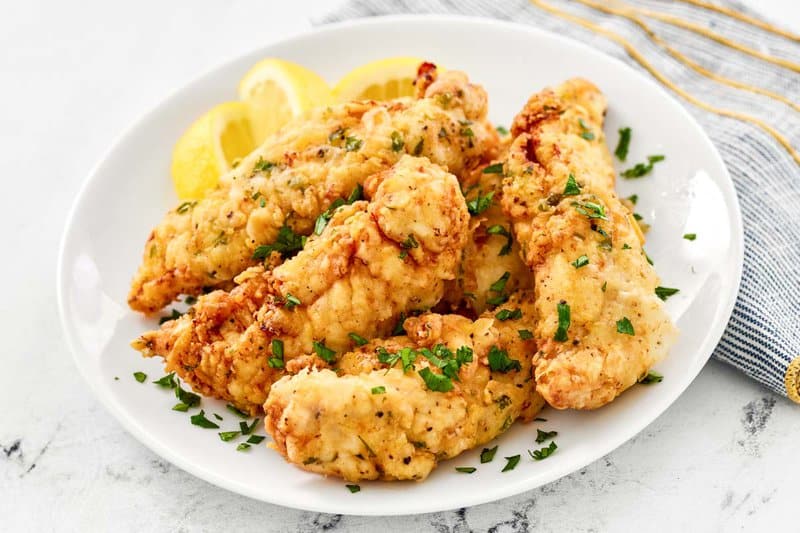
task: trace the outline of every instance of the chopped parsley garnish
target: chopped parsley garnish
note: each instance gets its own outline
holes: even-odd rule
[[[515,456],[505,457],[507,463],[500,472],[505,472],[513,470],[520,462],[521,456],[519,455],[513,455]]]
[[[147,379],[147,375],[142,372],[138,371],[133,373],[133,375],[137,382],[142,383]]]
[[[271,348],[272,356],[268,360],[268,365],[273,368],[279,369],[284,368],[284,344],[282,340],[278,339],[273,339],[271,342]]]
[[[450,392],[453,388],[453,384],[451,379],[444,375],[434,373],[428,368],[426,367],[417,372],[422,378],[429,390],[439,392]]]
[[[634,336],[635,334],[633,326],[629,319],[627,317],[623,317],[623,318],[617,321],[616,324],[617,332],[623,334]]]
[[[276,165],[275,163],[265,160],[259,156],[259,160],[255,163],[253,167],[255,171],[270,172]]]
[[[636,205],[638,201],[638,196],[637,194],[633,194],[626,198],[634,205]]]
[[[495,163],[484,168],[482,172],[484,174],[503,174],[503,163]]]
[[[348,333],[348,335],[351,340],[353,340],[357,347],[358,346],[362,346],[368,343],[369,341],[365,338],[353,332]]]
[[[696,240],[696,234],[694,233],[688,233],[683,235],[683,239],[687,240],[692,241]]]
[[[571,265],[575,267],[577,269],[585,266],[589,264],[589,260],[588,256],[584,255],[580,255],[575,261],[571,262]]]
[[[176,213],[180,214],[184,214],[191,210],[195,206],[196,206],[198,202],[196,201],[188,201],[181,203],[176,209]]]
[[[502,292],[505,290],[506,284],[510,277],[510,272],[506,271],[501,277],[490,286],[490,290],[494,292]]]
[[[603,205],[588,201],[583,203],[577,202],[573,202],[572,204],[579,213],[591,219],[595,219],[608,220],[605,212],[605,208]]]
[[[316,354],[327,363],[332,363],[335,359],[336,355],[335,351],[325,346],[323,342],[314,341],[313,348]]]
[[[601,287],[601,291],[604,292],[606,292],[607,288],[607,281],[604,281]]]
[[[223,442],[228,442],[238,437],[241,433],[238,431],[228,431],[226,432],[219,432],[218,434],[220,438]]]
[[[623,162],[625,161],[628,153],[631,137],[631,127],[626,127],[618,130],[620,137],[617,145],[614,152],[616,157]]]
[[[259,418],[255,418],[252,423],[248,425],[247,421],[240,421],[240,428],[242,435],[248,435],[252,433],[255,429],[260,420]]]
[[[574,174],[570,173],[567,180],[564,191],[561,196],[572,196],[579,195],[581,192],[580,188],[575,179]]]
[[[655,288],[655,295],[663,301],[666,301],[669,297],[679,292],[679,289],[675,288],[662,287],[660,286]]]
[[[471,347],[466,346],[462,346],[457,349],[456,354],[456,362],[458,363],[459,367],[466,363],[473,361],[473,351]]]
[[[631,245],[630,247],[627,243],[624,243],[622,249],[624,250],[631,249]]]
[[[363,198],[363,188],[359,183],[349,195],[347,199],[338,198],[329,206],[327,210],[320,214],[315,221],[314,233],[319,236],[327,225],[336,210],[343,205],[349,205]]]
[[[190,407],[193,407],[199,405],[201,401],[201,397],[198,395],[189,391],[184,390],[178,383],[174,390],[176,397],[181,403],[185,404]]]
[[[355,137],[348,137],[345,139],[345,143],[344,147],[347,152],[357,151],[361,148],[363,144],[362,140]]]
[[[249,444],[259,444],[265,440],[266,438],[265,436],[253,435],[252,435],[245,441]]]
[[[222,421],[223,419],[224,418],[220,415],[216,413],[213,413],[213,415],[217,420]]]
[[[177,385],[175,378],[175,374],[176,373],[172,372],[153,382],[153,383],[165,388],[174,389]]]
[[[634,212],[632,216],[633,216],[636,221],[640,221],[643,220],[643,216],[638,213]]]
[[[506,302],[509,297],[505,290],[508,281],[510,277],[510,272],[505,272],[501,277],[490,286],[490,291],[497,293],[497,294],[487,299],[487,303],[490,305],[500,305]]]
[[[479,190],[477,197],[467,202],[467,205],[469,213],[474,216],[481,214],[489,208],[492,202],[494,191],[490,192],[485,196],[482,196],[482,191]]]
[[[503,126],[501,125],[497,125],[496,128],[497,132],[502,135],[507,135],[509,134],[509,130]]]
[[[558,320],[558,325],[557,330],[554,336],[554,340],[560,342],[565,342],[568,338],[567,334],[571,321],[570,306],[563,300],[557,304]]]
[[[190,306],[196,304],[198,298],[192,295],[187,295],[184,299],[185,304]]]
[[[556,451],[558,447],[553,440],[549,445],[538,450],[527,450],[532,459],[539,461],[545,459],[550,456]]]
[[[172,410],[182,412],[187,412],[189,408],[189,406],[181,402],[179,402],[172,407]]]
[[[550,440],[557,436],[557,431],[544,431],[537,429],[536,443],[542,443],[546,441],[546,440]]]
[[[354,484],[347,484],[346,486],[351,493],[356,493],[360,492],[361,489],[360,485]]]
[[[591,141],[595,139],[595,136],[583,119],[584,118],[580,118],[578,122],[580,126],[583,131],[581,132],[580,136],[586,140]]]
[[[425,139],[421,138],[415,146],[412,153],[414,156],[418,156],[422,154],[423,149],[424,145],[424,140]]]
[[[400,133],[394,130],[391,134],[391,147],[393,152],[401,152],[404,148],[404,140]]]
[[[654,262],[650,256],[642,249],[642,252],[645,256],[647,262],[652,266],[654,265]]]
[[[179,318],[184,314],[180,312],[173,308],[170,315],[162,316],[159,320],[159,325],[163,325],[165,323],[169,321],[178,319]]]
[[[497,372],[506,373],[512,370],[521,371],[521,365],[519,361],[510,358],[507,351],[497,348],[497,346],[491,346],[488,356],[488,361],[490,369]]]
[[[663,381],[663,375],[651,370],[643,377],[639,381],[639,383],[644,384],[649,384],[658,383]]]
[[[484,448],[480,455],[480,460],[481,464],[490,463],[494,458],[498,449],[497,445],[492,448]]]
[[[665,156],[661,155],[654,155],[652,156],[648,156],[648,163],[638,163],[634,166],[622,172],[621,176],[628,179],[639,178],[649,174],[653,169],[655,163],[665,160]]]
[[[190,420],[192,424],[201,427],[209,429],[217,429],[220,427],[215,423],[207,419],[203,410],[201,410],[200,413],[191,416]]]
[[[251,446],[248,443],[244,442],[246,443],[241,443],[237,445],[236,451],[245,451],[249,450]]]
[[[343,140],[345,137],[345,128],[340,126],[329,135],[328,140],[332,143]]]
[[[367,450],[369,454],[369,456],[373,457],[377,456],[375,452],[372,448],[366,441],[364,438],[359,435],[358,436],[359,439]]]
[[[294,232],[290,227],[285,225],[280,228],[277,239],[274,243],[267,245],[260,245],[254,251],[252,258],[259,260],[266,259],[274,251],[279,252],[284,258],[288,258],[294,255],[304,247],[306,242],[307,238]]]
[[[466,126],[461,128],[460,133],[461,135],[465,137],[470,138],[474,137],[474,133],[472,129]]]
[[[245,418],[244,419],[248,418],[248,414],[240,410],[233,405],[231,404],[227,404],[226,407],[227,409],[241,418]]]
[[[469,474],[474,473],[477,469],[474,467],[454,467],[457,472]]]
[[[503,256],[509,254],[511,250],[513,242],[513,238],[511,233],[503,226],[498,224],[499,225],[493,225],[487,228],[487,233],[491,235],[500,235],[506,237],[506,243],[501,249],[498,253],[499,256]]]
[[[392,331],[392,335],[397,336],[406,334],[404,327],[404,323],[407,315],[403,312],[401,312],[398,321]]]
[[[495,316],[498,320],[503,321],[519,319],[523,316],[522,312],[520,308],[516,308],[516,309],[512,311],[508,309],[503,309],[498,312]]]
[[[301,305],[301,301],[290,293],[287,293],[284,304],[287,310],[292,310],[295,306]]]
[[[518,330],[518,332],[520,339],[525,340],[529,340],[533,339],[533,333],[530,331],[526,329],[521,329],[523,330]]]
[[[386,390],[385,386],[379,386],[371,388],[371,392],[374,396],[375,395],[385,394]]]

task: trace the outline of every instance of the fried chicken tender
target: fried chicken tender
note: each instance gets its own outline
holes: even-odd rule
[[[455,71],[437,75],[434,67],[429,66],[421,76],[420,93],[425,86],[421,99],[406,98],[385,102],[363,101],[316,109],[283,128],[221,179],[220,185],[206,197],[195,202],[184,202],[170,212],[151,233],[146,243],[142,262],[133,280],[128,299],[131,309],[147,313],[156,312],[181,294],[198,295],[205,288],[226,287],[236,275],[258,262],[252,257],[257,246],[274,243],[284,225],[305,236],[311,232],[317,217],[338,199],[346,197],[369,176],[389,168],[405,153],[427,157],[458,177],[493,156],[499,140],[496,132],[487,119],[487,96],[482,87],[470,83],[464,74]]]
[[[630,214],[614,192],[614,172],[601,127],[607,103],[598,89],[586,80],[574,79],[533,96],[513,122],[512,134],[514,138],[504,170],[503,208],[513,222],[515,235],[521,246],[523,258],[534,272],[537,324],[535,331],[538,352],[534,360],[537,391],[555,408],[593,409],[608,403],[643,376],[653,364],[665,356],[678,333],[653,290],[660,282],[642,247],[643,239]]]
[[[269,271],[255,266],[238,277],[239,285],[229,293],[218,291],[199,297],[193,313],[164,324],[161,329],[144,334],[132,344],[146,356],[163,355],[168,371],[173,371],[190,384],[195,391],[226,400],[255,415],[262,407],[271,384],[286,372],[295,372],[306,366],[326,367],[335,354],[352,348],[354,335],[370,338],[389,334],[403,313],[430,309],[442,297],[444,280],[453,279],[466,240],[469,215],[456,178],[425,158],[403,156],[395,166],[366,180],[364,187],[372,202],[360,201],[338,208],[321,235],[309,238],[304,249],[295,257]]]
[[[275,382],[265,405],[267,431],[274,439],[274,447],[291,463],[311,472],[341,477],[349,481],[381,479],[388,480],[421,480],[426,478],[439,462],[490,440],[502,433],[517,419],[531,420],[545,403],[535,392],[531,374],[531,357],[535,350],[534,341],[521,339],[517,330],[526,327],[534,311],[531,296],[513,299],[501,309],[522,309],[523,319],[501,321],[489,312],[474,322],[462,316],[429,314],[405,320],[406,336],[374,341],[342,356],[339,362],[339,375],[331,370],[306,370]],[[470,349],[472,358],[462,365],[448,392],[431,391],[422,376],[426,370],[441,378],[437,357],[443,358],[441,346],[446,347],[451,358]],[[381,353],[406,353],[392,366],[381,362]],[[419,351],[426,348],[431,357]]]
[[[481,198],[490,198],[488,208],[472,218],[470,226],[470,237],[464,250],[461,265],[456,280],[446,282],[443,303],[439,308],[468,314],[474,317],[479,315],[491,305],[497,305],[507,299],[508,295],[518,290],[527,290],[533,286],[533,274],[521,259],[519,245],[513,237],[511,223],[501,208],[503,172],[494,170],[496,166],[480,167],[461,183],[468,202],[476,203]],[[487,168],[492,172],[483,172]]]

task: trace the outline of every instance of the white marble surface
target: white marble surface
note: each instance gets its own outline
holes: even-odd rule
[[[540,531],[775,530],[795,527],[800,473],[800,407],[774,395],[721,364],[711,362],[682,398],[639,436],[605,458],[558,482],[513,498],[460,511],[410,517],[384,518],[341,517],[302,512],[261,503],[218,489],[169,465],[129,436],[90,394],[77,372],[62,339],[56,312],[54,282],[57,247],[66,213],[83,179],[114,138],[131,122],[177,86],[228,57],[309,27],[308,14],[321,14],[333,4],[322,0],[282,2],[180,0],[167,3],[150,0],[120,4],[95,0],[80,3],[39,1],[2,4],[0,21],[0,160],[5,177],[0,203],[3,250],[0,272],[7,282],[3,297],[0,387],[0,531],[314,531],[318,530],[367,531]],[[780,17],[800,26],[797,6]]]

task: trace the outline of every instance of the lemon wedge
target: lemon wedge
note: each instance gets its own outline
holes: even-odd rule
[[[386,100],[394,98],[414,95],[413,83],[416,77],[418,66],[425,61],[414,57],[393,57],[371,62],[353,69],[339,81],[332,91],[336,101],[343,102],[368,99],[377,100]]]
[[[217,105],[193,123],[177,142],[173,150],[171,172],[177,194],[182,199],[201,199],[207,191],[214,188],[218,184],[220,176],[232,168],[238,160],[250,153],[256,147],[253,139],[247,105],[240,102],[228,102]]]
[[[239,99],[247,105],[249,109],[255,143],[259,145],[271,134],[275,132],[291,119],[314,107],[329,104],[331,100],[330,89],[325,80],[311,70],[291,62],[274,58],[268,58],[259,62],[250,69],[241,80],[238,87]]]

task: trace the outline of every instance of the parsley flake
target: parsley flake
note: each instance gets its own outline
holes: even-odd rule
[[[663,301],[666,301],[669,297],[679,292],[679,289],[675,288],[662,287],[660,286],[655,288],[655,295]]]
[[[554,336],[554,340],[560,342],[564,342],[568,340],[567,332],[571,322],[570,306],[563,300],[557,304],[558,322],[557,330]]]
[[[504,136],[509,134],[509,130],[505,127],[501,125],[497,125],[496,128],[497,132],[501,135],[505,135]]]
[[[620,176],[629,179],[639,178],[649,174],[653,170],[655,163],[665,160],[665,156],[661,155],[655,155],[651,156],[648,156],[648,163],[638,163],[634,166],[622,172]]]
[[[482,191],[479,190],[477,197],[467,202],[467,207],[470,214],[476,216],[487,210],[491,205],[494,193],[494,191],[490,192],[485,196],[482,196]]]
[[[386,390],[385,386],[379,386],[371,388],[371,393],[374,395],[386,394]]]
[[[169,321],[178,319],[179,318],[184,314],[180,312],[173,308],[170,315],[162,316],[159,320],[159,325],[163,325],[165,323]]]
[[[353,332],[349,332],[351,333],[348,333],[348,337],[352,340],[353,340],[356,345],[357,346],[361,346],[366,345],[369,341],[365,338]]]
[[[327,363],[332,363],[335,359],[336,355],[335,351],[329,348],[322,342],[318,341],[314,341],[313,348],[316,354]]]
[[[237,445],[236,451],[238,451],[240,452],[249,450],[251,446],[248,443],[244,442],[246,443],[241,443]]]
[[[360,485],[354,484],[347,484],[346,486],[351,493],[356,493],[360,492],[361,489]]]
[[[503,174],[503,163],[495,163],[484,168],[482,172],[484,174]]]
[[[400,133],[394,130],[391,134],[391,148],[393,152],[401,152],[404,148],[404,140]]]
[[[539,461],[545,459],[553,454],[558,448],[555,442],[551,441],[549,445],[538,450],[527,450],[532,459]]]
[[[481,464],[490,463],[494,458],[498,449],[497,445],[492,448],[484,448],[480,455],[480,460]]]
[[[294,232],[290,227],[285,225],[280,228],[277,239],[274,243],[267,245],[259,245],[254,251],[252,258],[258,260],[266,259],[274,251],[279,252],[285,259],[293,256],[305,246],[307,238]]]
[[[220,427],[215,423],[207,419],[203,410],[199,413],[190,417],[191,424],[204,428],[209,429],[217,429]]]
[[[521,369],[520,361],[510,358],[507,351],[497,348],[497,346],[492,346],[488,354],[488,361],[490,369],[497,372],[506,373],[512,370],[520,371]]]
[[[499,256],[503,256],[508,255],[511,251],[513,243],[513,238],[511,233],[504,226],[497,224],[499,225],[493,225],[487,228],[487,233],[491,235],[500,235],[506,237],[506,242],[505,244],[498,253]]]
[[[537,428],[537,432],[536,443],[542,443],[546,441],[546,440],[550,440],[557,436],[557,431],[543,431]]]
[[[357,151],[361,148],[363,144],[362,140],[355,137],[347,137],[345,140],[345,150],[349,152]]]
[[[220,438],[223,442],[228,442],[236,438],[240,435],[240,431],[228,431],[226,432],[219,432],[218,434]]]
[[[428,368],[426,367],[417,372],[422,378],[429,390],[439,392],[450,392],[453,388],[453,384],[451,379],[444,375],[434,373]]]
[[[572,173],[570,173],[563,192],[561,196],[572,196],[579,195],[581,192],[579,185],[578,185],[574,176]]]
[[[639,381],[639,383],[644,384],[649,384],[658,383],[663,381],[663,375],[651,370],[643,377]]]
[[[588,256],[584,255],[580,255],[575,261],[569,263],[577,269],[585,266],[589,264],[589,260]]]
[[[227,404],[226,407],[227,409],[241,418],[248,418],[248,414],[238,409],[238,408],[231,404]]]
[[[284,304],[287,310],[292,310],[295,306],[301,305],[301,301],[290,293],[287,293]]]
[[[526,329],[521,329],[523,330],[518,330],[518,332],[520,339],[525,340],[529,340],[533,339],[533,333],[530,331]]]
[[[624,162],[627,156],[631,139],[631,134],[632,132],[630,127],[626,127],[618,130],[620,137],[617,145],[615,149],[615,155],[620,161]]]
[[[503,309],[498,312],[495,316],[498,320],[503,321],[520,319],[523,315],[521,309],[517,308],[512,311],[508,309]]]
[[[175,374],[176,373],[172,372],[153,382],[155,384],[165,388],[174,389],[177,385],[175,378]]]
[[[627,317],[623,317],[623,318],[617,321],[616,324],[617,332],[623,334],[634,336],[635,334],[633,326],[629,319]]]
[[[474,467],[455,467],[455,471],[462,473],[470,474],[474,473],[477,469]]]
[[[513,470],[519,464],[521,457],[520,455],[513,455],[515,456],[505,457],[507,463],[500,472],[505,472]]]
[[[688,233],[683,235],[683,239],[687,240],[692,241],[696,240],[696,234],[694,233]]]
[[[147,379],[147,375],[142,372],[138,371],[133,373],[133,375],[137,382],[142,383]]]

